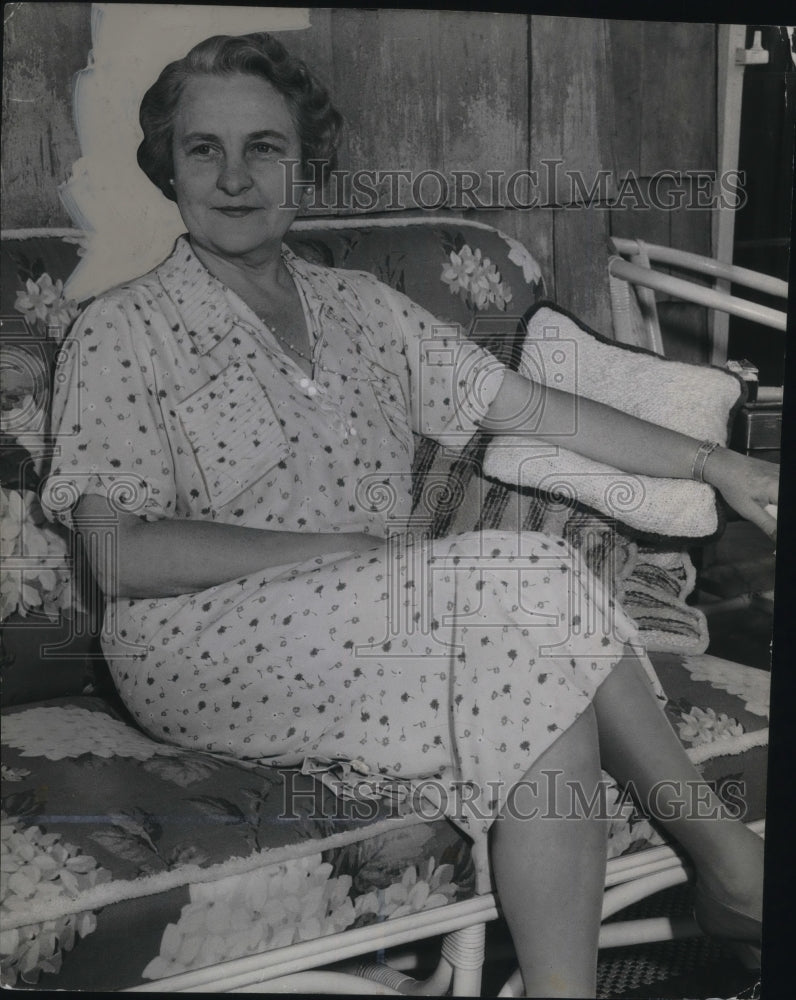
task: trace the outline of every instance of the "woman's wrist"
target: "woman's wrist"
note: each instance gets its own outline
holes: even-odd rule
[[[732,465],[737,453],[724,446],[719,445],[714,448],[700,461],[701,469],[701,480],[720,490],[722,482],[726,479],[727,472]]]
[[[713,453],[720,446],[718,441],[705,440],[699,444],[693,456],[690,473],[690,477],[699,482],[704,482],[704,471],[707,461]]]

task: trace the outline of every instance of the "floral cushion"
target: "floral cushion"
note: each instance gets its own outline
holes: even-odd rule
[[[122,720],[102,699],[70,698],[5,709],[3,722],[1,962],[4,982],[37,984],[39,988],[107,990],[133,986],[184,971],[465,899],[474,893],[474,873],[467,842],[447,820],[415,816],[404,802],[336,798],[319,778],[294,769],[274,769],[156,743]],[[655,657],[655,665],[671,700],[667,712],[689,753],[730,805],[744,802],[746,821],[763,816],[769,675],[709,657]],[[609,858],[664,841],[613,785],[606,800],[612,812]]]
[[[436,906],[472,895],[474,877],[467,846],[444,819],[428,823],[390,802],[345,801],[334,796],[318,778],[300,772],[248,764],[156,743],[128,725],[99,698],[70,698],[7,709],[3,723],[2,964],[5,981],[39,982],[40,987],[115,989],[192,968]]]

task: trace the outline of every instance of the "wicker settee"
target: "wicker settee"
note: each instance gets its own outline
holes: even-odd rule
[[[2,970],[5,983],[44,989],[167,991],[252,989],[356,993],[356,980],[342,977],[339,963],[428,938],[442,938],[440,965],[422,990],[443,993],[454,974],[453,993],[473,995],[480,987],[485,924],[499,916],[493,895],[476,891],[470,845],[445,819],[414,815],[400,800],[365,804],[335,797],[319,777],[180,749],[154,741],[133,727],[114,691],[98,649],[99,613],[71,539],[42,521],[35,496],[54,444],[45,437],[48,381],[55,344],[13,305],[28,282],[67,278],[78,259],[79,233],[39,231],[4,234],[2,305],[4,345],[13,392],[4,402],[3,510],[8,561],[4,580],[13,593],[3,605]],[[743,782],[746,820],[761,823],[765,804],[768,674],[705,655],[705,623],[686,601],[694,580],[687,554],[679,560],[680,577],[649,571],[661,546],[640,537],[583,530],[584,512],[488,479],[479,472],[486,441],[478,438],[456,457],[429,441],[417,441],[415,512],[434,534],[507,526],[560,532],[587,549],[590,562],[613,566],[612,584],[651,641],[651,656],[670,700],[667,710],[691,756],[729,801]],[[295,251],[327,264],[368,269],[448,321],[463,323],[507,361],[517,354],[518,317],[542,292],[538,268],[527,250],[489,227],[454,218],[299,224],[289,239]],[[629,802],[611,825],[603,946],[697,933],[689,920],[621,921],[626,905],[688,878],[679,857]],[[465,255],[480,250],[479,266],[494,266],[502,289],[500,296],[455,295],[441,277],[453,254]],[[398,980],[385,973],[383,991]],[[372,978],[360,991],[375,991]]]

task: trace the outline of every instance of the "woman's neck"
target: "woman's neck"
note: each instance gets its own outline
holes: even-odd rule
[[[191,247],[202,264],[221,282],[240,294],[243,289],[256,288],[262,294],[284,294],[292,287],[292,281],[282,259],[281,245],[273,248],[260,248],[257,253],[233,258],[226,257],[191,239]]]

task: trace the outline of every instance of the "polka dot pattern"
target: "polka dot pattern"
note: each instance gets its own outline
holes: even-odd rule
[[[511,787],[587,706],[599,685],[636,637],[632,626],[564,542],[535,532],[481,532],[434,540],[407,534],[414,432],[457,446],[465,444],[500,386],[503,369],[493,358],[369,275],[321,268],[284,253],[303,300],[314,349],[311,383],[247,306],[206,272],[183,239],[170,259],[154,272],[95,301],[78,323],[53,406],[64,444],[49,485],[102,494],[137,476],[140,516],[205,518],[257,527],[295,531],[363,531],[373,534],[373,548],[357,555],[344,552],[258,573],[177,598],[117,601],[116,628],[103,642],[119,692],[140,726],[153,735],[179,745],[281,764],[341,759],[358,761],[350,780],[387,776],[418,785],[473,837],[485,834]],[[78,399],[79,424],[65,425]],[[452,791],[467,787],[467,807]]]

